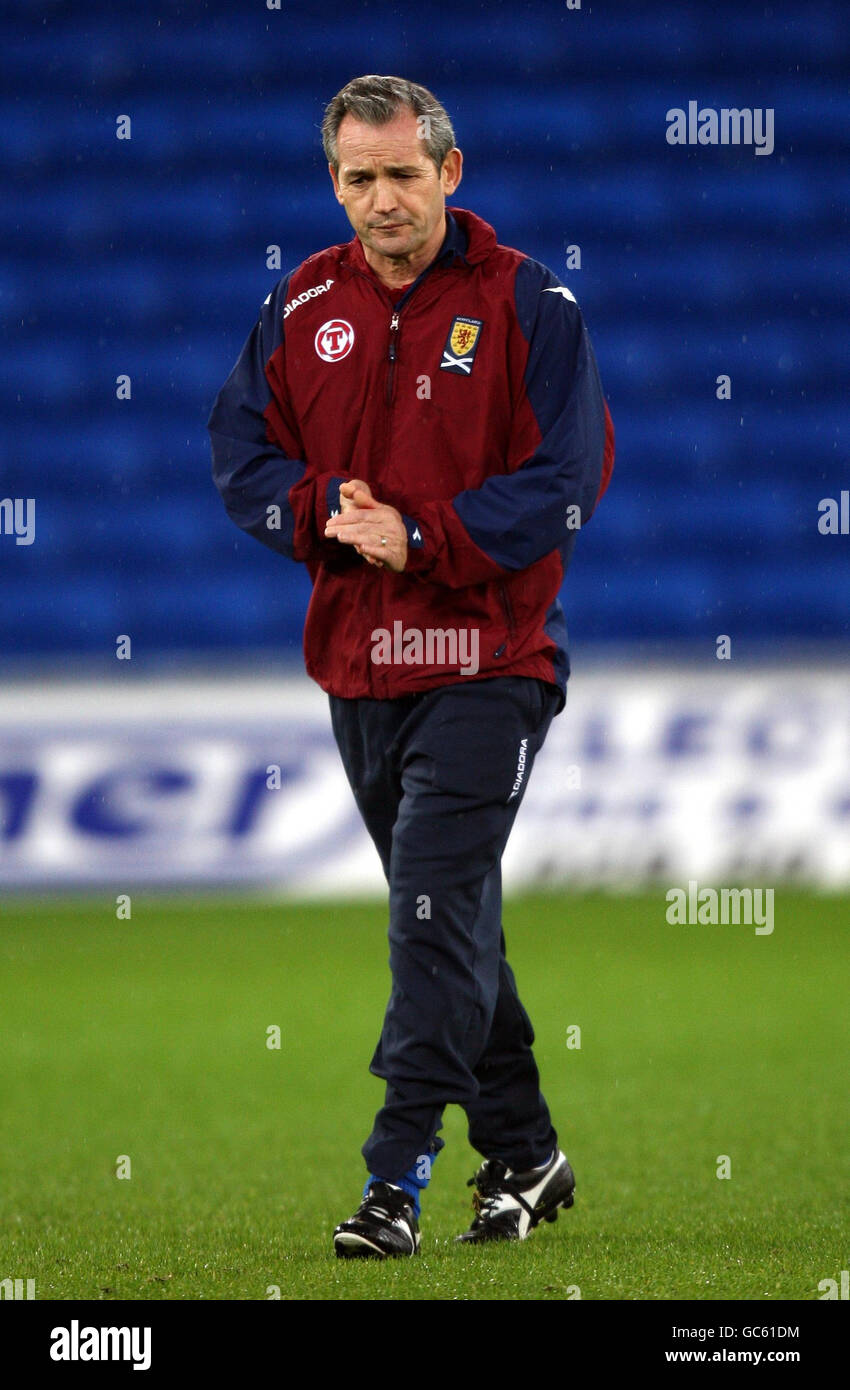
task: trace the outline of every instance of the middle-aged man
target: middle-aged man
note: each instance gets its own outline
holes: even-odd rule
[[[493,229],[476,215],[444,204],[461,182],[462,159],[448,115],[427,88],[395,77],[365,76],[349,82],[327,106],[322,134],[334,192],[355,230],[355,238],[312,255],[275,286],[210,415],[214,478],[231,519],[265,545],[307,566],[314,585],[303,636],[307,671],[329,695],[333,730],[358,807],[376,847],[389,884],[391,992],[371,1071],[386,1081],[385,1099],[362,1151],[369,1173],[359,1209],[333,1232],[338,1256],[410,1255],[419,1248],[419,1199],[443,1140],[437,1136],[448,1102],[465,1108],[470,1143],[485,1158],[475,1175],[474,1218],[461,1240],[521,1239],[573,1201],[574,1178],[540,1091],[531,1027],[506,958],[501,919],[501,856],[551,718],[563,708],[568,670],[565,619],[557,596],[579,527],[589,520],[613,467],[613,432],[587,331],[573,296],[545,266],[497,242]]]

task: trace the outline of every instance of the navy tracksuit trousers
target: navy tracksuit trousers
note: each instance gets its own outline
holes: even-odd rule
[[[443,1147],[437,1135],[446,1103],[458,1103],[466,1111],[470,1144],[486,1157],[501,1159],[518,1172],[546,1162],[557,1142],[531,1048],[534,1035],[506,959],[501,917],[501,858],[534,761],[562,699],[557,687],[528,677],[499,677],[453,684],[394,700],[329,698],[334,732],[357,804],[378,851],[389,885],[391,994],[370,1071],[387,1081],[385,1100],[362,1152],[371,1174],[396,1182],[423,1155]]]

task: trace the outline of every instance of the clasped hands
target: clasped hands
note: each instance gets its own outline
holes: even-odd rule
[[[341,512],[327,520],[324,536],[353,546],[359,554],[371,564],[401,573],[406,567],[408,543],[407,531],[400,513],[394,507],[379,503],[372,495],[369,485],[361,480],[352,479],[343,483],[340,488]]]

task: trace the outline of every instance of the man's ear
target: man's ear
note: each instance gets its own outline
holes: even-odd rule
[[[462,175],[463,156],[459,148],[455,147],[446,155],[441,172],[441,179],[444,195],[449,196],[455,192],[461,181]]]
[[[343,197],[340,188],[336,172],[331,164],[327,165],[332,180],[335,196],[340,203],[343,203]]]

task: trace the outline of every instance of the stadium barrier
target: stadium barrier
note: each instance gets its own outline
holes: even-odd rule
[[[382,892],[380,863],[362,827],[333,741],[326,699],[307,679],[229,679],[5,688],[0,699],[0,885],[7,890],[243,885],[289,895],[326,896]],[[690,669],[594,668],[573,676],[566,712],[556,718],[536,765],[504,859],[506,889],[553,886],[629,888],[645,884],[793,882],[830,889],[850,885],[850,701],[846,676],[837,669],[735,669],[719,666],[707,675]]]

